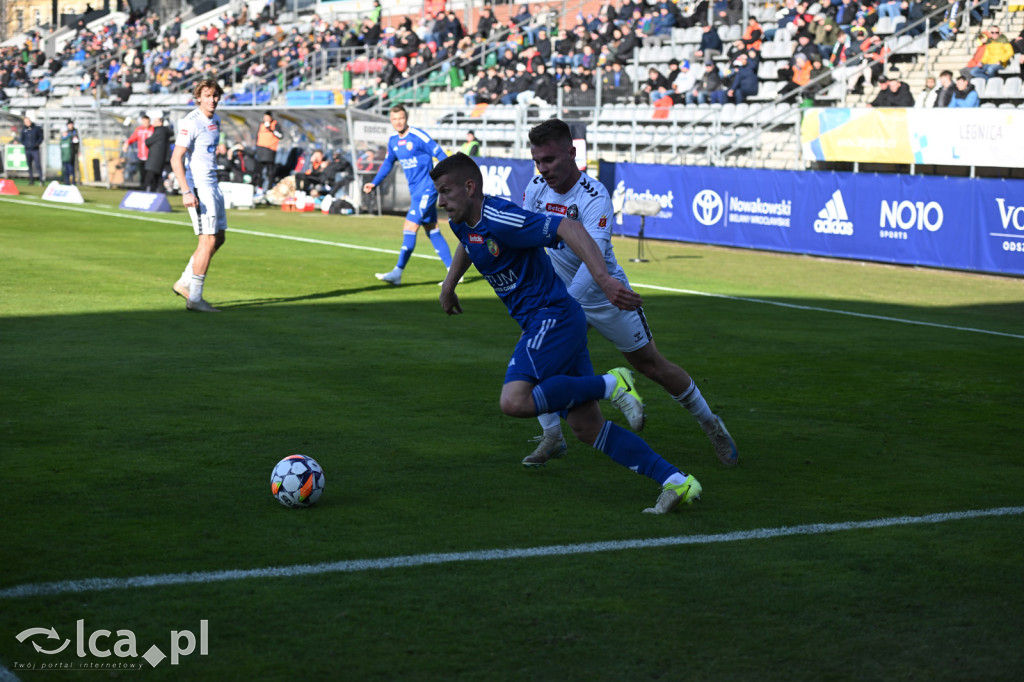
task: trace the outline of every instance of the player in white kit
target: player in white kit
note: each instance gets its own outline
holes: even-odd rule
[[[632,366],[662,387],[696,418],[711,441],[722,465],[733,466],[738,462],[738,449],[720,417],[713,413],[695,383],[685,370],[666,359],[657,349],[641,308],[627,311],[610,304],[579,257],[563,243],[547,250],[557,273],[566,285],[570,294],[581,304],[589,324],[617,347]],[[526,210],[558,215],[580,221],[602,250],[609,274],[628,286],[628,279],[616,259],[611,242],[612,203],[604,186],[578,169],[572,135],[567,124],[557,119],[549,119],[534,127],[529,134],[532,156],[539,174],[529,184],[524,194],[523,206]],[[567,449],[558,414],[546,414],[538,417],[544,432],[535,451],[522,461],[525,466],[535,467],[544,465],[549,459],[561,457]]]
[[[198,106],[179,121],[171,165],[183,194],[182,202],[189,212],[198,244],[184,271],[172,287],[175,293],[185,298],[187,310],[202,312],[220,312],[203,298],[205,279],[213,254],[224,244],[227,228],[224,198],[218,183],[216,153],[220,135],[220,117],[215,112],[224,91],[215,80],[205,79],[195,85],[193,96]]]

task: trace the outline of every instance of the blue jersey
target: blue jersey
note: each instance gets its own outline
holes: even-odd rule
[[[474,226],[451,222],[451,228],[474,265],[491,285],[498,296],[506,305],[511,315],[525,330],[533,314],[545,308],[559,307],[578,308],[578,304],[568,293],[564,284],[556,274],[544,247],[554,247],[560,240],[556,233],[562,217],[534,213],[523,209],[511,202],[500,198],[487,196],[484,200],[481,220]]]
[[[417,128],[409,127],[404,135],[394,135],[389,138],[387,155],[381,167],[371,183],[378,186],[390,172],[395,161],[399,160],[407,179],[411,194],[415,197],[427,190],[433,191],[434,187],[429,175],[433,165],[433,157],[442,160],[447,156],[437,143],[425,132]]]

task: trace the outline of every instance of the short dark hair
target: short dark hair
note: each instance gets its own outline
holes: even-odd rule
[[[561,120],[556,118],[551,118],[542,122],[531,129],[528,136],[531,145],[538,146],[554,141],[562,143],[571,146],[573,142],[572,134],[568,124]]]
[[[457,181],[474,180],[482,191],[483,180],[482,174],[478,165],[472,158],[460,151],[440,161],[430,172],[430,178],[435,181],[446,175],[452,175]]]
[[[406,108],[400,104],[396,104],[390,108],[389,113],[393,113],[400,112],[404,113],[408,115]]]
[[[940,76],[947,76],[951,78],[952,78],[953,74],[950,70],[942,70],[944,71],[940,72]]]

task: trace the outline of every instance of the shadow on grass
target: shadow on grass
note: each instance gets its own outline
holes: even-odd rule
[[[216,305],[222,309],[233,309],[308,301],[325,300],[356,295],[363,293],[392,289],[400,289],[404,290],[425,288],[436,287],[439,293],[439,281],[431,280],[412,283],[404,283],[397,287],[383,283],[378,283],[362,287],[335,290],[290,297],[277,297],[261,299],[231,300],[221,302]],[[467,277],[462,284],[467,284],[479,281],[483,281],[483,277]]]

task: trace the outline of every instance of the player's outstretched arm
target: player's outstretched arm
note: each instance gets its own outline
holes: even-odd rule
[[[610,302],[617,307],[624,310],[632,310],[642,305],[642,298],[636,293],[608,274],[602,253],[592,237],[580,222],[566,218],[561,221],[558,228],[558,235],[585,263],[594,281],[602,290]]]
[[[455,291],[456,286],[472,263],[461,244],[455,248],[452,257],[452,264],[445,279],[441,285],[440,302],[445,312],[449,315],[461,314],[463,312]]]

